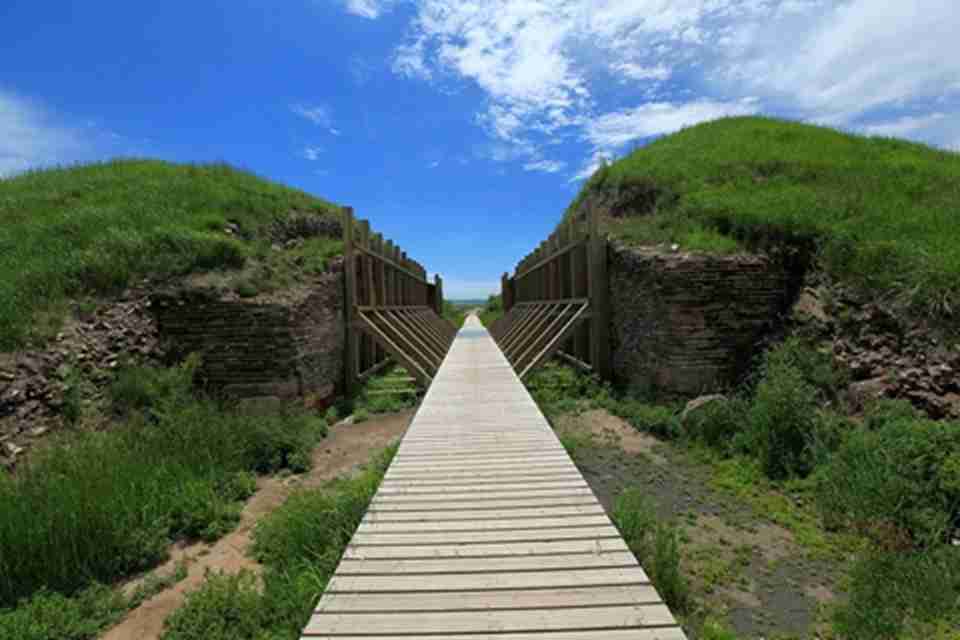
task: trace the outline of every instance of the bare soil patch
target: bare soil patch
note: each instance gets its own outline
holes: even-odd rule
[[[339,424],[331,427],[328,435],[313,451],[313,469],[306,474],[283,477],[279,476],[263,477],[258,480],[258,490],[245,505],[238,528],[212,544],[204,543],[180,544],[171,549],[168,561],[153,571],[160,575],[172,574],[178,563],[186,563],[187,577],[170,588],[149,599],[128,614],[126,618],[102,636],[102,640],[154,640],[161,636],[165,619],[182,604],[186,595],[200,587],[207,571],[234,573],[244,569],[259,571],[259,564],[247,556],[253,529],[258,520],[281,505],[294,489],[320,486],[333,478],[349,473],[370,460],[372,453],[385,447],[402,436],[410,422],[413,412],[407,411],[394,414],[376,415],[369,420],[358,424]],[[124,585],[123,589],[130,594],[145,576]]]
[[[588,445],[579,437],[574,460],[607,512],[611,514],[616,497],[627,487],[641,487],[651,500],[661,520],[680,526],[683,544],[681,566],[691,583],[693,596],[701,616],[708,614],[724,619],[740,638],[813,637],[818,627],[818,607],[833,600],[837,589],[837,567],[814,556],[796,541],[790,531],[764,517],[751,506],[713,488],[710,482],[710,469],[679,448],[633,428],[628,423],[602,410],[591,410],[578,416],[568,415],[557,420],[556,429],[559,434],[592,434]]]

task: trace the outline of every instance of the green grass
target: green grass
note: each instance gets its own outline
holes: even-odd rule
[[[460,305],[454,304],[449,301],[444,301],[443,306],[443,317],[456,327],[458,329],[462,327],[465,321],[467,307]]]
[[[356,423],[369,419],[371,415],[398,412],[415,407],[418,401],[418,391],[415,383],[405,368],[398,366],[391,366],[379,374],[368,379],[353,401],[353,410]]]
[[[249,256],[269,251],[268,227],[275,221],[289,220],[292,215],[335,216],[334,204],[225,165],[179,165],[153,160],[125,160],[66,168],[31,172],[0,181],[0,350],[7,350],[47,337],[63,316],[70,297],[114,291],[143,276],[174,276],[194,271],[241,267]],[[228,222],[237,225],[240,234],[225,233]]]
[[[300,471],[310,466],[309,450],[326,429],[324,419],[298,413],[257,413],[226,408],[215,400],[191,396],[189,389],[195,360],[171,373],[146,374],[141,368],[123,372],[114,388],[124,393],[114,398],[115,403],[137,400],[126,407],[129,415],[122,427],[104,431],[83,430],[68,432],[38,451],[13,477],[0,476],[0,608],[10,607],[45,590],[70,596],[96,582],[107,583],[151,567],[164,558],[171,541],[181,538],[217,539],[238,523],[241,503],[256,488],[250,472],[267,472],[286,467]],[[131,389],[159,379],[166,383],[163,391],[147,398]]]
[[[490,328],[495,321],[504,315],[503,303],[501,294],[490,295],[478,317],[485,327]]]
[[[573,212],[590,192],[619,193],[626,199],[624,217],[606,220],[606,230],[630,244],[678,243],[683,250],[728,253],[789,242],[817,241],[823,268],[843,279],[898,295],[930,314],[945,314],[960,307],[960,155],[897,139],[856,136],[817,126],[760,117],[737,117],[708,122],[662,138],[595,172],[568,210]]]
[[[393,446],[380,454],[356,477],[336,481],[326,488],[301,491],[291,496],[286,503],[259,523],[254,533],[253,555],[264,565],[261,585],[251,572],[243,572],[235,575],[211,574],[201,588],[188,596],[185,604],[167,620],[163,640],[296,640],[305,626],[318,599],[334,571],[352,535],[362,518],[396,450]]]

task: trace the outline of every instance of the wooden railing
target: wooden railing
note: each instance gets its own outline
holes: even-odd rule
[[[406,252],[379,233],[372,233],[369,221],[355,219],[352,207],[344,207],[343,212],[343,227],[345,264],[346,380],[348,391],[393,360],[399,362],[421,383],[428,384],[443,358],[457,330],[441,317],[443,305],[442,278],[437,274],[433,283],[428,282],[426,271],[419,263],[407,257]]]
[[[599,228],[599,213],[595,211],[584,217],[570,216],[536,249],[519,262],[512,277],[504,273],[501,280],[504,315],[489,329],[521,378],[554,354],[583,369],[592,371],[605,378],[610,377],[609,311],[607,265],[607,243]]]

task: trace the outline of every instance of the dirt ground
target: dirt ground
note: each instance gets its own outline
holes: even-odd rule
[[[128,614],[124,620],[101,636],[102,640],[154,640],[160,637],[165,619],[182,604],[186,595],[201,585],[208,570],[234,573],[244,569],[258,570],[258,564],[245,554],[251,543],[251,533],[257,521],[281,505],[295,488],[319,486],[336,477],[348,473],[369,461],[371,455],[401,437],[409,424],[414,411],[377,416],[358,424],[339,424],[331,427],[328,435],[313,452],[313,469],[304,475],[263,477],[258,480],[258,490],[246,503],[237,529],[212,544],[202,543],[178,545],[171,549],[169,560],[152,573],[163,576],[172,574],[178,563],[185,563],[188,571],[187,578],[146,601]],[[142,577],[123,586],[129,594],[142,581]]]
[[[689,577],[697,616],[711,615],[724,621],[741,638],[817,638],[819,606],[834,599],[838,571],[834,563],[811,557],[811,553],[795,541],[792,532],[766,519],[763,514],[710,486],[710,468],[693,460],[679,448],[636,430],[619,418],[599,409],[576,416],[564,416],[557,421],[557,433],[579,435],[574,457],[578,467],[609,514],[616,498],[625,487],[640,487],[647,492],[659,517],[680,527],[682,546],[681,570]]]

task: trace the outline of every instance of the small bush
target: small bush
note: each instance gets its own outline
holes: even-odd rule
[[[361,520],[396,450],[394,446],[381,453],[357,477],[336,481],[324,489],[306,490],[293,494],[283,505],[260,522],[254,532],[253,554],[265,567],[261,587],[253,574],[243,573],[233,576],[212,573],[201,588],[188,598],[185,604],[168,619],[162,640],[266,640],[270,638],[298,638],[311,615],[312,609],[334,571],[353,532]]]
[[[370,411],[362,407],[355,410],[354,414],[354,423],[361,423],[366,421],[370,419]]]
[[[788,338],[764,354],[764,362],[761,369],[764,374],[770,371],[778,371],[787,368],[795,369],[806,383],[816,389],[820,400],[839,400],[841,390],[845,390],[849,382],[849,373],[835,361],[831,353],[818,350],[810,342],[794,336]]]
[[[835,628],[841,637],[853,640],[873,640],[879,638],[952,638],[957,636],[938,635],[936,629],[960,627],[960,549],[944,546],[934,551],[919,553],[871,553],[858,560],[851,572],[848,600],[837,610],[834,618]]]
[[[598,403],[613,414],[625,420],[638,430],[667,438],[675,438],[679,432],[679,417],[671,407],[651,404],[631,398],[602,400]]]
[[[102,629],[116,623],[128,610],[128,603],[120,592],[103,585],[93,585],[71,597],[48,591],[40,591],[28,600],[21,601],[15,610],[0,610],[0,636],[6,640],[90,640],[96,637]]]
[[[234,575],[219,573],[207,575],[204,587],[187,595],[185,603],[166,620],[163,640],[190,640],[202,638],[209,640],[253,639],[262,637],[261,632],[269,624],[270,612],[258,588],[256,576],[247,570]]]
[[[167,368],[140,366],[125,366],[120,369],[110,387],[110,394],[114,411],[119,415],[126,415],[133,411],[144,411],[165,398],[185,396],[190,391],[196,370],[200,363],[198,355],[192,354],[179,366]]]
[[[585,375],[570,367],[551,362],[531,374],[526,380],[527,388],[540,408],[548,417],[568,413],[575,413],[591,406],[608,395],[608,391],[597,377]]]
[[[804,475],[810,470],[812,462],[811,441],[816,424],[817,401],[815,388],[806,381],[800,371],[787,363],[771,362],[758,386],[749,414],[749,431],[741,440],[741,445],[759,457],[766,474],[773,479],[783,478],[795,474]]]
[[[661,524],[650,501],[637,489],[627,489],[618,496],[614,506],[613,519],[627,544],[649,574],[662,598],[675,612],[684,613],[689,609],[689,584],[680,570],[680,545],[677,532],[674,528]]]
[[[863,427],[874,432],[891,423],[907,420],[917,419],[921,417],[920,413],[908,400],[882,398],[874,401],[866,406]]]
[[[900,418],[886,422],[874,432],[863,429],[852,431],[844,443],[816,476],[817,499],[826,520],[831,526],[850,526],[866,535],[880,548],[893,549],[930,546],[942,541],[949,532],[960,524],[960,424]]]
[[[163,558],[171,541],[179,537],[213,539],[230,530],[239,519],[239,503],[255,488],[251,472],[308,464],[310,448],[326,429],[323,420],[302,414],[269,413],[255,416],[231,410],[209,399],[192,397],[187,391],[192,363],[167,371],[134,370],[114,387],[116,405],[129,414],[124,428],[101,432],[84,431],[68,434],[40,450],[12,477],[0,476],[0,607],[10,606],[44,588],[69,595],[96,581],[106,583],[154,565]]]
[[[736,436],[744,430],[749,418],[749,406],[746,401],[736,396],[727,399],[710,402],[690,414],[683,434],[694,440],[702,442],[707,445],[724,453],[731,453],[733,448],[732,444]]]

